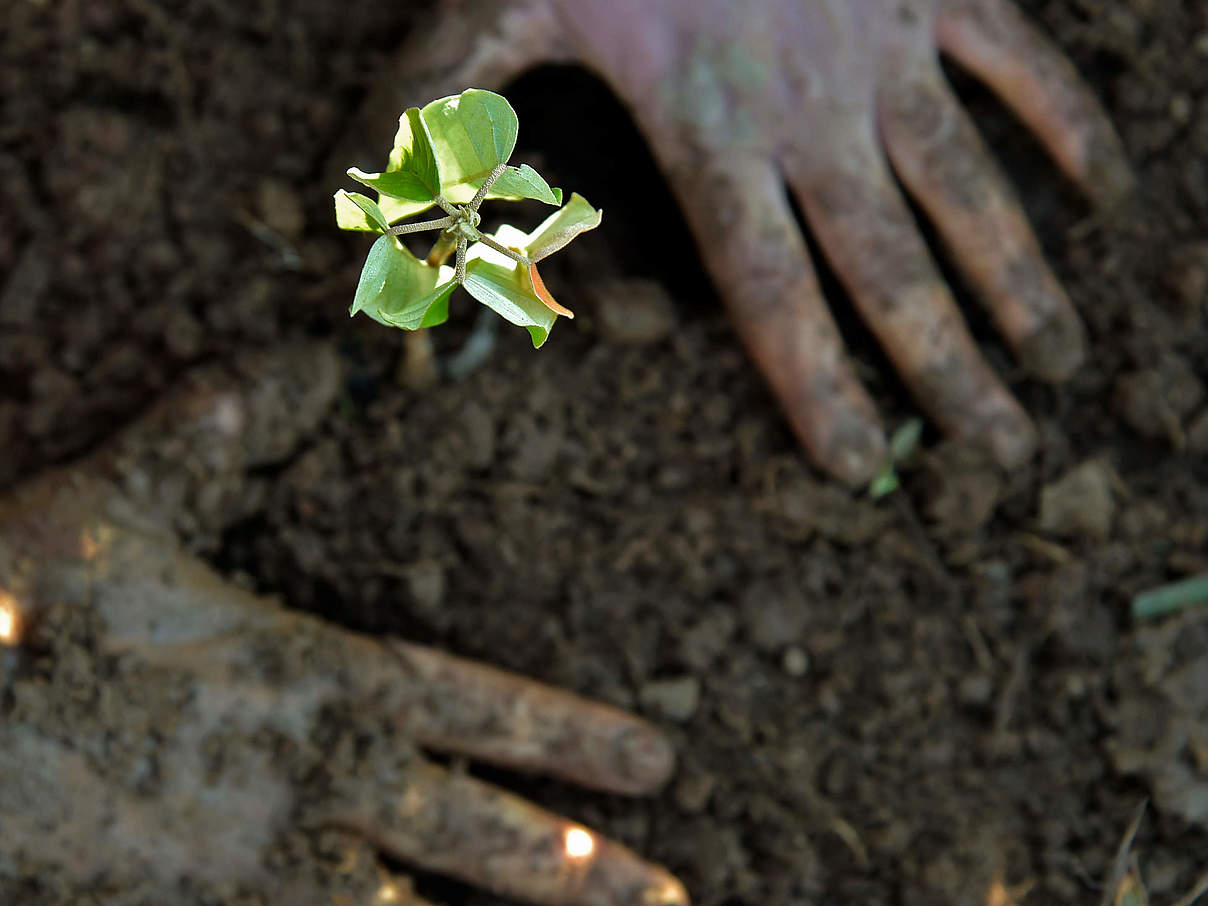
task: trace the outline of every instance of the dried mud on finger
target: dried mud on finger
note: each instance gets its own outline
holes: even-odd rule
[[[1060,389],[1026,381],[962,289],[959,300],[994,362],[1038,422],[1041,450],[1031,465],[1005,479],[970,452],[933,438],[899,494],[878,504],[849,494],[813,473],[730,329],[683,228],[652,244],[647,204],[673,205],[633,128],[602,88],[581,73],[535,72],[508,91],[525,125],[518,154],[542,155],[556,184],[574,185],[610,214],[606,226],[556,262],[557,279],[576,314],[537,355],[522,332],[500,331],[488,363],[467,378],[422,395],[398,386],[399,336],[345,313],[365,248],[331,224],[329,157],[392,52],[420,19],[407,5],[15,2],[0,37],[0,210],[0,487],[95,448],[192,366],[284,340],[326,339],[341,352],[342,399],[292,461],[254,473],[248,497],[261,505],[206,549],[211,562],[237,581],[351,628],[433,644],[644,713],[671,729],[681,754],[677,775],[659,797],[636,801],[472,767],[551,808],[594,826],[677,872],[700,904],[984,903],[997,882],[1027,904],[1092,903],[1140,799],[1153,802],[1134,844],[1155,903],[1174,902],[1208,865],[1207,624],[1203,613],[1138,630],[1126,614],[1132,593],[1208,569],[1208,327],[1208,14],[1195,3],[1026,1],[1109,107],[1140,177],[1139,195],[1109,215],[1094,214],[986,91],[958,76],[956,85],[1020,193],[1050,261],[1088,326],[1088,363]],[[909,415],[908,399],[841,300],[838,317],[892,423]],[[426,875],[417,888],[451,906],[499,901]],[[446,356],[469,334],[475,316],[466,302],[435,339]],[[652,330],[630,331],[602,313],[613,298]],[[582,123],[542,114],[587,91]],[[362,163],[390,137],[386,123]]]

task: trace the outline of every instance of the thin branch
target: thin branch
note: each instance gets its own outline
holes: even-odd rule
[[[466,236],[458,236],[456,249],[455,278],[458,285],[464,284],[465,276],[466,253],[468,242]]]
[[[506,167],[506,163],[499,163],[492,171],[477,192],[469,204],[470,209],[476,211],[492,186],[503,172]]]
[[[530,266],[533,262],[529,258],[518,252],[503,245],[486,233],[480,233],[479,240],[494,250],[506,256],[516,262],[526,267]]]
[[[450,216],[441,219],[399,224],[388,229],[385,234],[394,236],[438,229],[447,229],[454,221],[454,217]]]
[[[441,194],[437,194],[434,198],[435,203],[443,209],[448,215],[455,217],[459,214],[458,208],[447,200]]]
[[[443,265],[456,248],[456,238],[447,233],[442,233],[430,251],[425,261],[428,266],[439,267]]]

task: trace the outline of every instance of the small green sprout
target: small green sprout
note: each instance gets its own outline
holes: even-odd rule
[[[896,429],[890,438],[886,457],[880,468],[869,484],[868,493],[871,498],[878,499],[887,495],[898,489],[900,485],[900,479],[896,468],[898,464],[909,459],[916,450],[922,433],[923,421],[918,417],[909,419]]]
[[[414,331],[447,321],[449,297],[457,285],[508,321],[528,328],[535,348],[542,345],[558,315],[573,317],[573,313],[552,298],[537,269],[537,263],[601,222],[602,214],[576,193],[562,206],[562,190],[551,187],[529,165],[508,166],[518,133],[517,115],[504,97],[485,90],[473,89],[403,112],[385,173],[367,173],[352,167],[347,175],[376,191],[378,200],[340,189],[334,196],[336,221],[341,229],[380,233],[367,257],[349,314],[362,312],[386,325]],[[507,200],[534,199],[560,208],[529,234],[504,223],[493,235],[479,229],[481,202],[490,199]],[[420,261],[397,239],[402,234],[439,230],[439,237],[426,260]],[[400,222],[437,206],[447,216],[416,222]],[[452,254],[456,258],[453,268],[444,264]]]

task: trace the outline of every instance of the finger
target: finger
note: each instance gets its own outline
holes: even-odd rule
[[[892,165],[904,184],[931,218],[973,285],[978,288],[1001,331],[1031,374],[1050,380],[1065,380],[1083,361],[1084,335],[1080,319],[1046,263],[1020,205],[975,128],[944,81],[938,67],[928,66],[916,75],[895,80],[878,98],[880,124]]]
[[[1105,112],[1071,64],[1025,17],[1014,3],[1003,0],[950,0],[944,3],[937,23],[939,44],[944,51],[987,84],[1029,125],[1063,169],[1098,205],[1111,206],[1132,188],[1134,180],[1119,138]]]
[[[1026,415],[985,363],[965,326],[949,290],[932,263],[927,248],[870,135],[847,154],[842,171],[797,174],[792,181],[819,242],[862,315],[918,401],[947,432],[981,442],[1006,467],[1018,466],[1032,454],[1036,434]]]
[[[406,681],[394,684],[404,691],[403,709],[408,733],[424,745],[502,765],[559,776],[585,786],[625,794],[642,794],[656,789],[668,779],[674,766],[674,752],[667,738],[654,726],[622,711],[510,673],[413,644],[396,641],[391,644]]]
[[[374,782],[359,784],[356,798],[344,801],[345,812],[332,812],[327,818],[353,827],[402,860],[427,870],[453,877],[505,896],[548,906],[628,906],[677,906],[688,903],[683,886],[663,869],[641,859],[626,848],[479,780],[426,763],[411,761],[402,779],[374,778]]]
[[[759,158],[711,159],[693,164],[675,160],[675,149],[668,149],[665,168],[692,228],[705,263],[722,294],[739,335],[775,393],[797,437],[819,465],[853,486],[867,481],[885,458],[884,438],[874,406],[855,375],[836,326],[826,306],[798,226],[789,206],[780,176],[771,164]]]

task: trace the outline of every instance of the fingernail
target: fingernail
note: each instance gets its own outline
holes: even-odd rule
[[[1024,465],[1031,457],[1036,449],[1037,441],[1036,431],[1030,420],[1020,412],[1005,412],[991,422],[983,434],[987,446],[998,463],[1004,468],[1010,470]]]
[[[625,732],[618,742],[620,773],[634,793],[644,793],[658,788],[668,780],[674,770],[675,754],[673,746],[662,732],[652,727],[636,727]]]
[[[1041,327],[1019,344],[1018,353],[1021,363],[1028,373],[1042,380],[1056,383],[1066,380],[1075,373],[1084,361],[1085,351],[1085,333],[1081,320],[1069,306],[1062,305],[1045,320]]]
[[[867,483],[882,465],[887,454],[886,440],[880,428],[865,421],[852,414],[837,429],[824,464],[837,477],[851,487],[858,487]]]
[[[1113,131],[1105,135],[1099,136],[1089,144],[1085,169],[1086,190],[1097,207],[1103,210],[1111,210],[1131,193],[1136,184],[1136,179],[1128,162],[1121,141]]]

